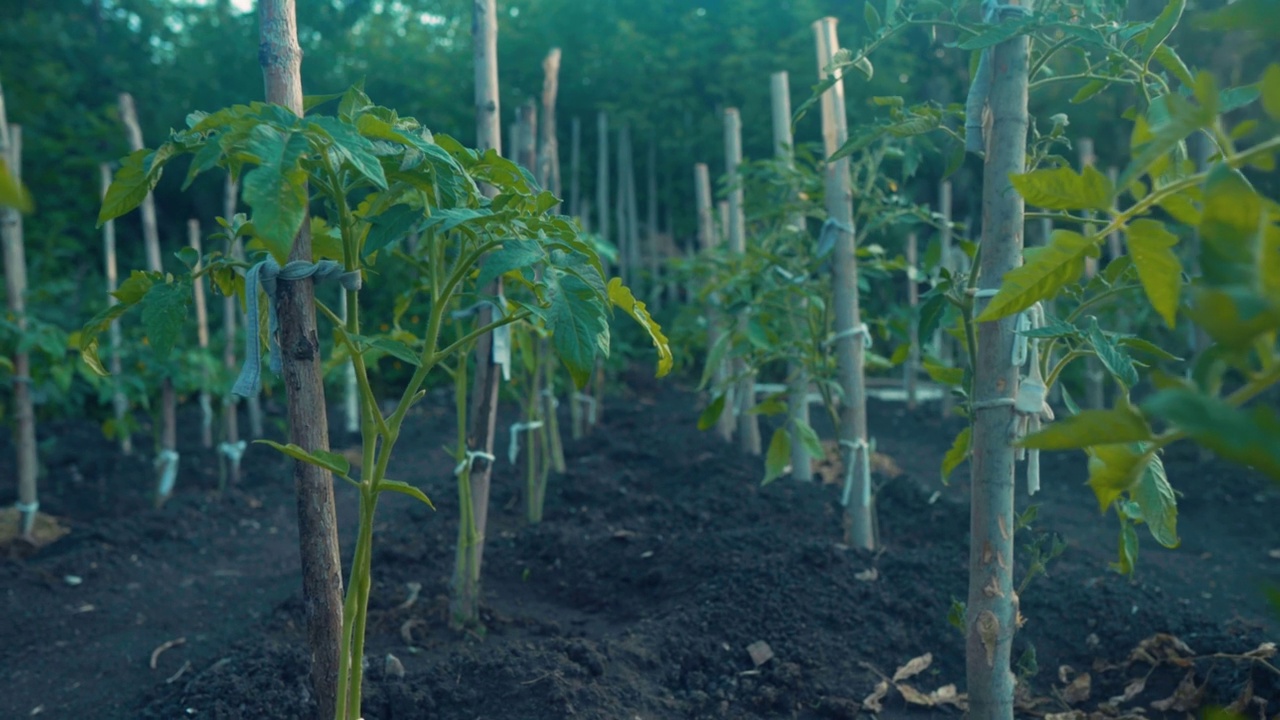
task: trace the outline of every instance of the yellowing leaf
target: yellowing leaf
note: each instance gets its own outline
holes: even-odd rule
[[[1094,409],[1086,410],[1049,425],[1039,432],[1026,437],[1018,444],[1022,447],[1046,450],[1059,450],[1083,448],[1095,445],[1145,441],[1151,439],[1151,430],[1141,414],[1130,408],[1118,408],[1108,410]]]
[[[668,340],[657,323],[649,314],[644,303],[634,298],[629,288],[622,284],[621,279],[615,277],[609,281],[607,288],[610,301],[628,313],[649,335],[658,353],[657,377],[662,377],[669,373],[673,366],[673,356]]]
[[[1138,480],[1142,467],[1139,462],[1144,455],[1131,444],[1111,444],[1090,447],[1086,451],[1089,456],[1089,476],[1088,483],[1095,493],[1101,510],[1105,511],[1122,493],[1131,489]]]
[[[978,322],[990,322],[1021,311],[1040,301],[1053,298],[1067,284],[1077,281],[1083,273],[1086,257],[1094,247],[1094,242],[1077,232],[1055,229],[1047,246],[1028,251],[1023,265],[1006,273],[996,296],[992,298],[978,317]]]
[[[1026,174],[1010,176],[1012,183],[1029,205],[1054,210],[1070,210],[1085,209],[1106,210],[1110,208],[1113,189],[1110,180],[1090,165],[1080,175],[1068,167],[1038,170]]]
[[[1272,119],[1280,119],[1280,64],[1272,64],[1267,67],[1260,84],[1261,88],[1262,104],[1265,111]]]
[[[790,457],[790,440],[785,428],[779,427],[774,432],[766,453],[765,464],[766,473],[761,485],[767,485],[783,475],[786,470]]]
[[[896,670],[892,678],[894,683],[911,678],[922,672],[930,666],[932,662],[932,656],[930,652],[923,655],[912,659]]]
[[[0,157],[0,208],[12,208],[24,213],[30,212],[32,208],[32,202],[29,194],[19,181],[10,174],[4,159]]]
[[[1127,228],[1129,250],[1145,292],[1153,307],[1171,329],[1175,326],[1182,285],[1182,265],[1173,250],[1179,239],[1156,220],[1138,219]]]

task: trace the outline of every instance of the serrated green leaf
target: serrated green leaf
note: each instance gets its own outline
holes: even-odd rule
[[[800,442],[810,457],[815,458],[821,458],[825,456],[825,450],[815,430],[807,423],[795,417],[790,423],[794,432],[793,442]]]
[[[303,101],[303,108],[305,113],[321,105],[343,97],[344,93],[327,94],[304,96]]]
[[[512,239],[504,240],[502,248],[489,254],[485,259],[481,267],[477,281],[478,286],[485,287],[496,278],[513,270],[529,268],[547,256],[537,241]]]
[[[433,510],[437,510],[434,505],[426,494],[418,488],[401,481],[387,479],[383,479],[378,486],[378,492],[392,491],[406,495],[416,499],[425,504]]]
[[[387,181],[381,164],[375,154],[373,144],[353,127],[333,117],[316,117],[308,124],[312,130],[317,129],[331,141],[330,149],[338,154],[340,159],[344,160],[361,175],[372,182],[380,189],[387,189]]]
[[[870,35],[874,37],[878,33],[882,26],[882,21],[879,13],[871,2],[864,3],[864,21],[866,24]]]
[[[647,332],[658,354],[656,377],[662,377],[669,373],[673,366],[674,359],[668,340],[657,323],[649,314],[644,303],[634,298],[629,288],[623,285],[621,279],[615,277],[609,281],[607,288],[610,301],[629,315]]]
[[[1110,375],[1123,385],[1127,390],[1132,388],[1138,383],[1138,376],[1132,360],[1122,349],[1102,332],[1095,317],[1090,317],[1089,325],[1086,331],[1086,337],[1094,352]]]
[[[1153,538],[1163,546],[1172,549],[1181,545],[1177,532],[1177,511],[1176,494],[1169,483],[1162,461],[1158,455],[1152,455],[1132,496],[1141,510],[1143,518]]]
[[[1177,356],[1170,352],[1147,340],[1137,337],[1125,337],[1117,339],[1117,344],[1123,347],[1130,348],[1154,357],[1160,360],[1171,362],[1179,362],[1184,361],[1182,357]]]
[[[252,210],[252,220],[257,234],[274,258],[283,265],[286,261],[307,211],[307,174],[300,166],[301,159],[308,150],[307,138],[299,134],[285,134],[269,126],[257,125],[251,130],[247,148],[259,159],[260,165],[246,173],[243,180],[243,197]]]
[[[1149,441],[1152,436],[1150,428],[1141,414],[1130,408],[1118,408],[1109,410],[1091,409],[1047,425],[1040,431],[1024,438],[1017,445],[1021,447],[1044,450],[1061,450],[1085,448],[1094,445]]]
[[[1280,479],[1280,418],[1274,409],[1265,405],[1259,405],[1248,411],[1233,407],[1222,400],[1184,389],[1170,389],[1161,391],[1144,402],[1140,407],[1147,415],[1164,421],[1186,433],[1197,443],[1212,450],[1223,458],[1253,467],[1275,479]]]
[[[132,153],[123,160],[120,167],[116,172],[105,196],[98,217],[97,226],[101,227],[105,222],[126,214],[139,206],[159,181],[160,173],[148,174],[144,168],[144,162],[152,152],[144,148]]]
[[[917,341],[922,347],[931,340],[944,315],[949,303],[945,295],[939,293],[929,298],[918,306]]]
[[[1040,301],[1053,298],[1063,287],[1078,280],[1083,274],[1086,256],[1094,247],[1094,243],[1079,233],[1065,230],[1054,230],[1048,245],[1027,251],[1025,264],[1008,272],[1003,278],[997,295],[992,298],[976,320],[980,322],[989,322],[1022,311]]]
[[[1099,503],[1100,510],[1104,512],[1123,493],[1131,490],[1139,479],[1141,468],[1140,461],[1145,455],[1133,444],[1108,444],[1091,446],[1087,448],[1089,474],[1088,485],[1092,488]]]
[[[1044,169],[1010,177],[1012,183],[1029,205],[1052,210],[1076,210],[1081,209],[1106,210],[1110,208],[1113,191],[1110,180],[1092,166],[1087,166],[1081,175],[1068,167]]]
[[[387,208],[380,213],[367,218],[370,228],[364,240],[363,257],[367,257],[409,234],[424,218],[424,209],[402,204],[396,204]]]
[[[1185,9],[1186,0],[1171,0],[1153,23],[1142,44],[1143,55],[1150,59],[1157,49],[1170,35],[1178,23]]]
[[[925,371],[934,382],[949,387],[958,387],[963,383],[964,375],[964,370],[960,368],[947,367],[926,359],[922,362],[922,366]]]
[[[971,450],[972,432],[972,426],[968,425],[962,429],[943,458],[941,468],[941,478],[944,485],[948,483],[951,474],[968,459]]]
[[[1152,59],[1161,65],[1183,84],[1188,87],[1192,86],[1194,82],[1192,74],[1182,59],[1173,48],[1165,44],[1161,44],[1155,49]]]
[[[699,431],[705,431],[716,425],[724,409],[726,402],[726,398],[723,393],[714,397],[713,399],[700,415],[697,424]]]
[[[1140,118],[1135,124],[1134,140],[1130,143],[1133,149],[1130,163],[1121,174],[1115,186],[1123,188],[1128,186],[1149,172],[1158,176],[1158,164],[1167,160],[1167,155],[1194,132],[1208,126],[1216,119],[1216,107],[1196,106],[1176,94],[1167,94],[1158,99],[1167,110],[1168,118],[1160,122],[1148,123]],[[1217,99],[1215,90],[1212,102],[1216,105]],[[1212,80],[1202,73],[1201,78]],[[1157,105],[1153,102],[1153,110]],[[1197,85],[1204,81],[1198,80]]]
[[[778,428],[774,432],[766,452],[765,463],[765,475],[762,485],[767,485],[785,473],[790,457],[790,439],[784,428]]]
[[[324,469],[346,479],[350,469],[350,462],[342,455],[322,450],[308,451],[293,443],[283,444],[265,439],[260,439],[253,442],[270,446],[292,458]]]
[[[140,301],[156,283],[156,276],[144,271],[134,270],[126,280],[120,284],[116,291],[111,294],[122,303],[126,305],[133,305]]]
[[[447,208],[434,210],[431,215],[423,224],[423,229],[439,226],[439,232],[444,233],[464,225],[478,229],[482,228],[486,224],[496,219],[491,211],[462,207],[457,208]]]
[[[1239,284],[1252,286],[1258,277],[1258,246],[1264,211],[1262,199],[1240,171],[1219,163],[1209,173],[1203,189],[1203,214],[1198,228],[1202,239],[1200,261],[1204,279],[1211,285],[1226,286]]]
[[[1280,120],[1280,64],[1271,63],[1267,68],[1260,83],[1263,109],[1272,120]]]
[[[1153,307],[1165,321],[1167,327],[1172,328],[1176,325],[1176,317],[1181,297],[1182,279],[1182,266],[1174,250],[1179,238],[1166,229],[1162,223],[1149,219],[1138,219],[1127,227],[1127,240],[1130,256],[1136,268],[1144,290]]]
[[[584,387],[590,378],[597,356],[607,356],[609,349],[609,330],[604,310],[596,292],[578,276],[558,269],[554,270],[549,268],[544,277],[548,290],[547,322],[556,352],[579,389]]]
[[[1105,89],[1110,84],[1103,80],[1097,79],[1093,79],[1083,85],[1073,96],[1069,102],[1072,104],[1080,104],[1085,102]]]
[[[1131,576],[1136,566],[1139,545],[1137,533],[1132,523],[1122,518],[1117,562],[1110,564],[1111,569],[1120,574],[1126,576]]]
[[[142,320],[147,339],[159,358],[163,359],[167,357],[181,335],[186,318],[188,307],[192,300],[192,288],[188,282],[156,284],[149,289],[142,301]]]

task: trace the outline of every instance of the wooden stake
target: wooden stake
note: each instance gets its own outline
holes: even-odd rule
[[[145,247],[149,271],[163,272],[153,193],[148,193],[140,207]],[[165,378],[162,382],[162,392],[161,409],[162,425],[159,452],[176,453],[176,395],[171,378]],[[119,108],[131,151],[136,152],[145,148],[134,101],[130,94],[122,92],[119,96]],[[167,501],[168,495],[163,492],[158,492],[156,500],[158,506]],[[162,463],[157,466],[162,476],[165,467]]]
[[[870,452],[868,448],[864,367],[865,334],[860,315],[849,159],[827,163],[826,180],[828,217],[837,233],[833,261],[834,303],[837,369],[846,402],[842,404],[839,433],[851,479],[846,510],[846,539],[851,546],[872,550],[876,544],[870,482]],[[843,83],[842,79],[823,95],[823,119],[831,122],[823,128],[824,146],[828,157],[847,142],[848,134]],[[839,48],[835,17],[826,17],[813,24],[817,36],[819,73],[829,64]]]
[[[920,369],[920,346],[918,336],[918,306],[919,302],[917,256],[917,235],[913,232],[908,234],[905,248],[906,252],[908,305],[910,310],[909,335],[910,350],[904,369],[905,374],[904,383],[908,409],[913,410],[917,407],[918,397],[918,377]]]
[[[585,218],[586,214],[581,204],[580,185],[581,137],[581,123],[579,118],[575,116],[571,120],[570,174],[569,195],[569,214],[574,217]],[[586,230],[585,224],[582,229]]]
[[[1102,366],[1096,357],[1091,356],[1086,359],[1085,367],[1086,403],[1087,408],[1100,409],[1106,407],[1105,377]],[[1085,167],[1093,167],[1096,162],[1093,140],[1089,138],[1080,138],[1079,143],[1079,159],[1082,173]],[[1085,257],[1084,276],[1087,281],[1095,277],[1098,269],[1097,258]],[[1092,224],[1086,224],[1083,229],[1086,236],[1093,236],[1095,229]],[[1087,218],[1092,218],[1093,212],[1086,211],[1082,214]]]
[[[561,197],[561,179],[555,108],[557,96],[561,53],[560,48],[553,48],[543,62],[544,80],[542,96],[542,110],[541,141],[539,153],[540,183],[557,196]],[[560,474],[567,471],[559,422],[557,386],[558,363],[552,358],[549,341],[544,338],[539,341],[539,355],[544,390],[537,399],[543,403],[542,415],[546,424],[539,434],[545,439],[546,453],[551,469]],[[545,494],[545,481],[541,489]],[[540,500],[537,507],[543,506]]]
[[[597,117],[597,137],[598,143],[597,158],[596,199],[597,224],[596,231],[607,244],[611,238],[610,225],[610,201],[609,172],[610,168],[609,129],[608,115],[604,112],[598,112]]]
[[[808,426],[810,422],[809,391],[809,377],[804,363],[793,359],[788,362],[788,397],[787,401],[790,441],[792,476],[796,481],[812,482],[812,460],[798,433],[799,424]],[[791,106],[788,72],[776,72],[771,75],[771,115],[775,156],[789,168],[794,168],[794,141],[791,129]],[[807,300],[801,299],[791,325],[800,332],[809,326],[805,318],[807,311]],[[805,228],[805,220],[802,214],[796,213],[787,220],[788,225],[800,232]]]
[[[648,271],[649,289],[648,295],[651,311],[656,312],[661,309],[662,300],[661,296],[662,286],[660,277],[661,255],[659,247],[658,217],[657,149],[655,141],[651,141],[648,150],[646,173],[647,177],[646,200],[647,209],[646,238],[644,255]]]
[[[712,209],[712,194],[708,165],[699,162],[695,167],[695,184],[696,206],[698,217],[698,235],[700,248],[704,255],[713,252],[719,240]],[[713,370],[713,378],[716,387],[724,388],[726,401],[716,425],[717,431],[721,438],[727,442],[732,440],[735,420],[732,409],[732,393],[730,388],[724,387],[728,369],[723,362]],[[713,295],[707,312],[708,326],[708,350],[714,347],[724,332],[724,322],[718,309],[718,299]]]
[[[132,454],[132,433],[127,423],[128,401],[120,385],[122,367],[121,356],[122,334],[118,321],[112,322],[109,328],[109,339],[111,352],[109,367],[114,388],[113,395],[113,409],[117,427],[118,441],[122,454],[127,456]],[[119,302],[113,295],[118,286],[118,276],[116,242],[114,220],[107,220],[103,226],[104,257],[108,306],[114,306]],[[101,197],[104,199],[112,181],[112,172],[108,163],[101,163],[100,167]]]
[[[744,193],[738,168],[742,164],[741,121],[739,111],[735,108],[727,108],[724,113],[726,174],[730,189],[728,197],[729,210],[728,237],[731,251],[738,256],[745,256],[745,226]],[[732,368],[733,375],[738,378],[737,402],[735,409],[739,446],[742,451],[750,455],[761,455],[761,441],[758,414],[752,412],[755,406],[755,374],[749,373],[746,362],[740,358],[735,358]],[[741,312],[735,320],[738,332],[745,334],[749,318],[747,312]]]
[[[205,288],[205,280],[202,276],[193,282],[194,304],[197,323],[197,333],[198,345],[202,354],[207,353],[209,345],[209,332]],[[203,374],[202,385],[199,395],[199,401],[202,412],[202,446],[207,449],[213,448],[212,406],[209,390],[210,379],[206,368]],[[196,251],[198,257],[202,257],[201,231],[199,221],[195,219],[188,219],[188,240],[190,247]],[[193,271],[198,271],[200,267],[199,261]]]
[[[939,187],[939,212],[943,215],[944,223],[940,235],[940,266],[953,274],[956,270],[952,254],[952,187],[950,181],[944,180]],[[935,351],[941,364],[945,367],[950,367],[953,361],[954,342],[951,336],[940,327],[935,332]],[[954,411],[954,397],[949,388],[944,388],[941,406],[941,414],[944,419],[950,418]]]
[[[234,376],[237,367],[236,348],[238,317],[240,310],[236,296],[232,294],[223,297],[223,328],[224,336],[223,363],[230,376]],[[234,448],[239,441],[238,404],[236,395],[228,392],[223,397],[223,442]],[[228,172],[224,186],[224,200],[223,217],[229,221],[235,214],[237,195],[236,184]],[[224,481],[233,485],[238,484],[240,473],[240,462],[238,456],[229,456],[225,453],[220,453],[221,465],[225,470]],[[237,239],[230,243],[227,252],[230,257],[238,259],[243,253],[242,243]],[[246,327],[252,327],[251,323],[246,323]]]
[[[617,149],[617,194],[615,208],[615,219],[617,224],[618,250],[620,273],[625,285],[634,289],[634,278],[635,266],[632,260],[630,242],[630,228],[628,210],[628,200],[630,172],[629,162],[630,144],[630,127],[625,124],[620,128]]]
[[[12,359],[13,444],[16,451],[16,465],[18,492],[19,531],[23,539],[30,541],[38,510],[38,465],[36,423],[31,392],[30,360],[27,351],[15,350]],[[26,331],[25,297],[27,278],[22,217],[17,209],[0,207],[0,240],[3,244],[3,251],[7,309],[20,335]],[[8,126],[2,88],[0,86],[0,157],[4,158],[16,185],[20,185],[22,177],[22,133],[19,125]]]
[[[342,629],[343,591],[332,474],[319,467],[299,461],[294,463],[304,598],[312,661],[311,678],[319,718],[336,717],[337,680]],[[276,299],[284,382],[288,394],[289,441],[308,451],[329,451],[329,436],[315,312],[314,286],[310,280],[292,281],[279,280]],[[259,0],[260,45],[258,55],[263,72],[266,101],[287,108],[300,117],[303,113],[300,69],[302,53],[298,44],[295,0]],[[309,221],[305,218],[288,259],[311,263],[312,249]]]
[[[1009,429],[1014,416],[1012,405],[1020,377],[1012,362],[1015,315],[997,321],[977,323],[976,364],[973,384],[974,412],[972,436],[969,588],[965,626],[968,691],[970,695],[970,717],[983,720],[1013,720],[1015,678],[1011,670],[1011,652],[1018,619],[1018,600],[1013,582],[1014,554],[1014,450]],[[983,230],[978,287],[989,292],[998,288],[1003,276],[1022,262],[1024,211],[1023,201],[1009,179],[1024,172],[1027,149],[1028,111],[1028,38],[1023,34],[994,46],[991,59],[992,81],[989,98],[991,122],[986,149],[983,184]],[[975,301],[978,309],[986,307],[986,300]]]

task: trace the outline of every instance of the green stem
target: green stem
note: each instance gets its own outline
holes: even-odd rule
[[[360,525],[348,589],[348,600],[346,604],[353,612],[354,617],[348,621],[344,613],[344,628],[350,627],[349,653],[343,658],[348,661],[349,677],[342,678],[351,685],[346,694],[345,720],[358,720],[361,716],[360,712],[363,669],[363,652],[367,619],[367,610],[371,581],[372,548],[374,519],[377,502],[377,492],[367,485],[362,492],[360,504]]]
[[[1029,91],[1034,91],[1042,87],[1057,83],[1082,80],[1100,80],[1112,83],[1123,84],[1136,84],[1138,80],[1130,78],[1116,77],[1091,73],[1079,73],[1077,74],[1056,76],[1040,79],[1029,84]]]

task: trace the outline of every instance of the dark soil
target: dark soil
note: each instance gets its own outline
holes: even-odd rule
[[[450,440],[449,401],[433,395],[409,422],[392,475],[423,487],[439,511],[396,495],[379,507],[367,656],[365,720],[780,718],[853,718],[878,681],[915,657],[931,653],[928,669],[904,682],[924,694],[964,681],[963,638],[946,620],[953,601],[967,596],[967,489],[963,469],[944,487],[936,470],[958,426],[940,423],[932,406],[911,413],[883,402],[869,408],[878,449],[904,472],[877,477],[882,550],[874,555],[843,547],[837,488],[782,480],[760,487],[761,465],[695,428],[696,400],[677,380],[615,399],[597,433],[568,445],[569,473],[552,480],[543,524],[524,524],[521,472],[502,460],[496,472],[485,566],[485,635],[449,632],[444,614],[457,530],[453,463],[439,448]],[[149,505],[150,467],[141,459],[123,459],[87,422],[56,427],[43,506],[72,532],[33,557],[0,563],[4,602],[0,623],[0,718],[204,718],[268,720],[311,717],[291,478],[287,464],[261,445],[249,451],[245,482],[218,499],[215,456],[187,441],[178,493],[163,511]],[[1026,624],[1016,639],[1015,656],[1033,645],[1039,673],[1028,677],[1023,715],[1095,709],[1148,673],[1143,691],[1118,706],[1161,717],[1153,703],[1168,698],[1190,672],[1201,693],[1191,705],[1230,704],[1251,688],[1250,717],[1280,713],[1280,675],[1267,663],[1233,657],[1280,638],[1280,624],[1265,598],[1265,584],[1280,580],[1280,488],[1253,474],[1178,447],[1164,461],[1180,492],[1182,548],[1163,551],[1145,536],[1136,577],[1130,580],[1107,570],[1118,546],[1115,516],[1100,517],[1079,454],[1046,455],[1035,532],[1063,535],[1069,547],[1020,598]],[[913,705],[891,689],[880,714],[892,717],[961,716],[957,708]],[[1165,642],[1147,651],[1164,662],[1128,662],[1136,647],[1159,632],[1180,638],[1195,658]],[[338,486],[345,551],[353,545],[354,493]],[[766,641],[775,656],[757,668],[746,647]],[[1088,697],[1066,687],[1080,673],[1091,673]],[[388,655],[404,666],[403,678],[387,674]],[[404,608],[411,582],[422,586],[417,601]],[[0,457],[0,477],[13,461],[7,449]],[[153,651],[180,637],[154,661]]]

